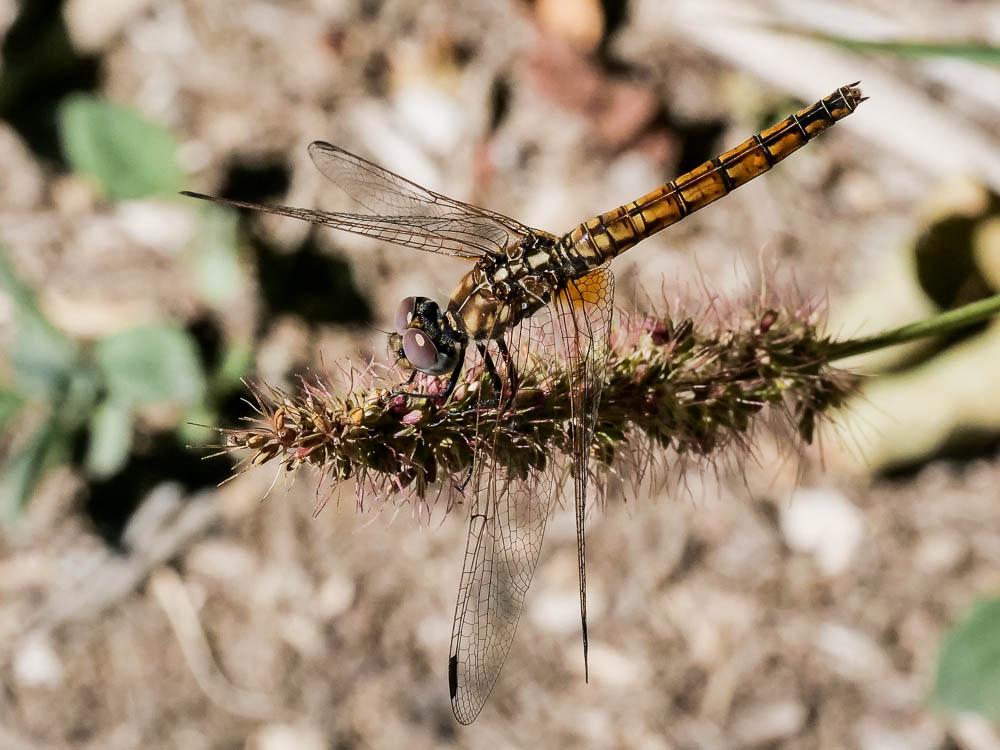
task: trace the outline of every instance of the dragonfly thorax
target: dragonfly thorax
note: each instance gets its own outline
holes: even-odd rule
[[[485,257],[461,279],[451,298],[448,308],[461,322],[462,327],[471,340],[484,341],[499,338],[510,329],[545,306],[569,281],[588,271],[583,262],[564,241],[548,233],[534,232],[512,247],[503,255]]]

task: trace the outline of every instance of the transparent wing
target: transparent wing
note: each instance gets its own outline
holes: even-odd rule
[[[586,564],[585,521],[587,484],[589,473],[589,456],[606,375],[606,369],[610,347],[610,333],[614,294],[614,276],[608,267],[601,267],[578,279],[570,282],[566,290],[554,299],[552,305],[555,322],[556,344],[566,361],[567,371],[571,380],[569,391],[570,399],[574,500],[577,539],[580,605],[585,669],[587,675],[588,637],[586,597]]]
[[[449,666],[449,685],[453,711],[458,721],[466,725],[475,719],[492,691],[507,656],[540,553],[546,523],[559,483],[559,467],[536,450],[531,434],[510,438],[496,427],[512,413],[486,403],[493,395],[484,397],[476,406],[478,451],[471,481],[472,508],[470,526],[452,633]],[[537,353],[529,345],[550,315],[545,308],[504,337],[512,357],[504,359],[496,342],[491,343],[488,350],[506,390]]]
[[[531,454],[530,438],[522,445],[503,444],[502,431],[494,428],[505,416],[482,400],[475,408],[479,422],[476,432],[479,448],[472,479],[472,515],[452,635],[449,665],[449,684],[455,717],[465,725],[474,720],[490,695],[507,656],[540,553],[546,521],[561,483],[562,465],[550,456],[536,456],[512,467],[508,457]],[[584,531],[589,455],[606,374],[615,278],[605,266],[575,281],[548,306],[515,328],[504,339],[512,356],[504,365],[494,343],[489,349],[506,384],[531,367],[541,366],[553,356],[561,357],[569,374],[574,497],[576,514],[581,611],[585,661],[588,651]]]
[[[500,255],[533,230],[514,219],[434,192],[358,156],[326,142],[316,141],[309,146],[309,153],[319,171],[369,213],[383,218],[420,219],[420,227],[444,239],[465,244]]]
[[[488,460],[482,467],[491,477],[476,491],[452,635],[449,662],[449,686],[454,714],[460,723],[469,724],[476,718],[491,692],[508,654],[528,589],[538,560],[555,485],[545,470],[525,478]]]
[[[504,253],[532,230],[511,218],[435,193],[362,158],[324,142],[315,142],[309,146],[309,152],[318,169],[345,192],[364,211],[356,212],[331,212],[276,205],[265,205],[221,198],[190,192],[183,195],[232,206],[299,219],[415,249],[471,260]]]

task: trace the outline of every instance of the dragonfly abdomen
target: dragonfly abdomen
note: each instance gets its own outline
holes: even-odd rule
[[[582,258],[588,266],[595,267],[620,254],[647,237],[681,220],[690,214],[724,196],[763,173],[852,112],[864,99],[856,83],[839,89],[823,99],[753,136],[739,145],[635,200],[589,220],[570,232],[566,240],[572,252]]]

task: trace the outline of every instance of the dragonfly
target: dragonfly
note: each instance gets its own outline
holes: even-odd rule
[[[855,81],[637,199],[588,220],[561,236],[534,228],[502,214],[462,202],[423,187],[339,147],[318,140],[309,146],[310,157],[321,173],[351,197],[359,208],[354,212],[331,212],[276,205],[262,205],[185,191],[186,196],[297,219],[473,263],[444,306],[427,297],[406,297],[397,309],[388,345],[402,363],[416,374],[447,379],[434,396],[447,400],[455,388],[474,346],[497,394],[516,392],[518,377],[533,349],[546,345],[564,361],[573,383],[569,389],[570,451],[576,530],[580,612],[586,678],[588,647],[585,514],[591,444],[594,437],[610,340],[615,278],[608,263],[631,247],[761,175],[853,111],[866,99]],[[539,556],[556,485],[547,471],[515,472],[490,457],[489,420],[484,418],[479,435],[485,457],[476,459],[470,488],[470,524],[453,625],[448,666],[449,692],[454,715],[462,724],[472,723],[485,705],[508,654]],[[489,411],[502,415],[511,401]]]

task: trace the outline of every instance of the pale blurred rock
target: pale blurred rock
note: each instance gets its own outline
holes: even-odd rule
[[[376,155],[380,165],[403,176],[407,179],[433,190],[442,191],[459,198],[454,189],[445,185],[442,170],[427,153],[419,142],[420,134],[408,133],[395,126],[401,117],[381,103],[367,102],[352,109],[350,115],[352,128],[364,146],[361,151]],[[415,109],[420,109],[414,105],[409,105]],[[420,132],[427,134],[421,127]]]
[[[191,573],[222,582],[241,582],[251,579],[257,570],[258,561],[256,555],[248,548],[233,541],[221,539],[208,539],[194,546],[185,560],[185,567]]]
[[[190,240],[194,233],[196,212],[191,210],[191,205],[161,200],[134,200],[120,203],[115,206],[114,216],[125,237],[146,247],[155,249],[169,255],[175,254]]]
[[[828,576],[835,576],[847,570],[865,533],[863,517],[856,507],[841,493],[830,489],[804,489],[796,491],[782,508],[781,517],[781,528],[787,544],[793,551],[813,555],[819,568]]]
[[[940,574],[949,572],[957,567],[966,559],[969,549],[964,539],[957,531],[949,530],[928,534],[922,539],[914,551],[914,567],[921,572],[929,574]]]
[[[325,750],[330,746],[322,732],[316,727],[303,724],[296,725],[288,724],[271,724],[261,728],[249,737],[245,746],[246,750]]]
[[[589,666],[590,678],[596,682],[611,688],[619,688],[632,687],[643,684],[649,679],[648,659],[640,660],[618,649],[592,641],[589,646]],[[576,643],[573,651],[574,657],[579,658],[579,645]]]
[[[287,615],[282,617],[278,629],[283,640],[295,649],[301,658],[308,660],[318,659],[323,653],[325,646],[324,634],[320,624],[309,618],[298,615]]]
[[[804,728],[808,715],[808,710],[801,701],[789,699],[775,702],[755,704],[742,708],[737,714],[732,723],[732,732],[739,747],[750,747],[776,742],[796,734]]]
[[[951,734],[959,747],[963,750],[995,750],[1000,747],[1000,734],[987,718],[973,714],[964,714],[954,718],[951,728]]]
[[[891,671],[891,664],[886,654],[868,634],[860,630],[833,623],[824,623],[820,627],[815,640],[816,647],[826,658],[828,668],[846,679],[857,682],[882,678]]]
[[[426,82],[417,81],[407,85],[396,92],[393,98],[395,112],[405,132],[414,134],[423,145],[440,156],[450,155],[461,143],[465,134],[464,119],[460,103],[455,97]]]
[[[865,718],[860,721],[857,730],[858,744],[859,750],[934,750],[941,747],[945,740],[944,732],[938,724],[929,718],[909,725],[901,725],[871,718]]]
[[[759,608],[751,597],[692,583],[674,586],[666,596],[667,609],[671,621],[682,633],[687,643],[689,656],[694,663],[714,669],[731,654],[754,628],[759,615]]]
[[[63,13],[68,32],[75,48],[83,53],[93,53],[101,50],[120,32],[124,29],[131,18],[153,4],[152,0],[67,0]]]
[[[343,614],[349,609],[354,601],[356,590],[355,581],[343,575],[335,573],[330,576],[322,583],[316,596],[316,606],[318,615],[324,619],[331,619]]]
[[[529,616],[533,624],[541,629],[550,633],[569,634],[580,628],[580,608],[578,593],[565,591],[561,592],[550,591],[541,596],[535,596],[529,600]]]
[[[40,633],[31,633],[23,639],[16,650],[13,661],[13,670],[16,681],[25,687],[45,687],[50,688],[58,686],[63,680],[64,670],[62,662],[55,650],[48,634]]]

